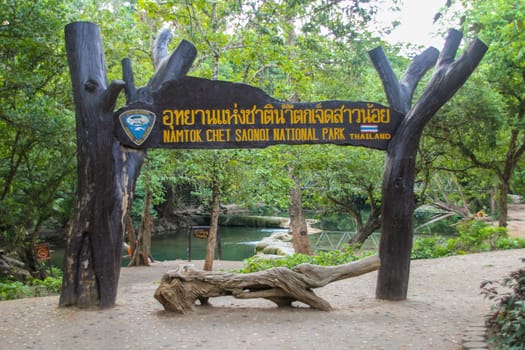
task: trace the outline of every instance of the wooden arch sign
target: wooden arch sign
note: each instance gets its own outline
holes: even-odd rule
[[[276,144],[299,144],[330,143],[362,146],[385,150],[387,154],[382,191],[380,261],[376,297],[391,300],[404,300],[407,294],[413,227],[415,161],[420,138],[426,124],[465,82],[481,60],[488,47],[476,38],[459,58],[455,58],[463,34],[453,30],[449,32],[442,52],[430,47],[412,60],[402,79],[398,80],[382,50],[374,49],[369,54],[381,78],[390,108],[375,103],[339,101],[304,103],[281,102],[248,85],[194,78],[186,76],[196,55],[194,45],[183,40],[172,54],[156,64],[158,68],[146,86],[136,90],[130,60],[122,61],[123,80],[115,80],[108,86],[100,28],[95,23],[77,22],[66,25],[65,36],[77,122],[78,184],[75,212],[68,231],[60,306],[110,307],[115,304],[120,271],[122,236],[135,185],[147,148],[243,148],[264,147]],[[412,97],[419,80],[435,65],[434,73],[418,101],[412,106]],[[123,88],[126,94],[127,106],[115,112],[118,95]]]

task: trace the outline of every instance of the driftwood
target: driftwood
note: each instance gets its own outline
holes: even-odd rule
[[[163,306],[166,311],[182,313],[191,311],[197,300],[202,304],[208,304],[208,298],[229,295],[239,299],[263,298],[272,301],[280,307],[289,306],[295,301],[300,301],[315,309],[326,311],[333,309],[329,303],[315,294],[312,289],[322,287],[332,282],[361,275],[378,269],[380,265],[379,256],[371,256],[360,260],[342,265],[325,267],[309,264],[301,264],[292,269],[280,267],[247,274],[238,274],[225,272],[207,271],[199,270],[188,264],[182,265],[164,274],[154,296]]]

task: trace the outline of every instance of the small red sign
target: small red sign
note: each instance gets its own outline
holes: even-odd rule
[[[35,246],[34,249],[35,256],[39,261],[43,261],[51,259],[49,245],[48,243],[42,243]]]

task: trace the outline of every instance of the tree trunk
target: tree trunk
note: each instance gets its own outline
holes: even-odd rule
[[[455,56],[463,35],[459,31],[450,30],[443,49],[439,56],[437,49],[431,48],[414,58],[402,79],[398,81],[384,54],[381,49],[371,50],[370,56],[380,76],[391,108],[406,115],[392,139],[387,150],[382,192],[382,231],[379,251],[381,262],[375,296],[380,299],[397,300],[404,300],[407,296],[413,235],[413,225],[414,197],[413,190],[416,171],[415,167],[417,150],[424,127],[434,115],[455,93],[464,83],[479,63],[488,48],[480,41],[475,39],[461,57],[455,60]],[[417,84],[426,72],[438,61],[433,75],[421,97],[412,108],[411,100]]]
[[[216,244],[218,228],[218,222],[220,211],[220,192],[218,184],[214,184],[212,191],[212,204],[211,211],[210,226],[207,243],[205,259],[204,268],[205,271],[212,271]]]
[[[498,225],[501,227],[507,227],[508,211],[507,197],[510,189],[510,182],[515,169],[518,163],[525,151],[525,143],[519,144],[519,130],[517,129],[512,130],[512,131],[507,154],[506,153],[504,168],[500,176],[499,201],[499,214]],[[524,112],[520,112],[520,117],[523,117]]]
[[[72,82],[76,110],[77,132],[78,184],[75,211],[67,235],[67,242],[64,260],[64,274],[59,306],[100,307],[109,307],[115,305],[121,260],[123,226],[135,182],[138,175],[143,158],[141,151],[128,151],[119,144],[114,135],[114,119],[113,110],[119,93],[126,83],[117,80],[107,87],[104,55],[99,27],[92,23],[78,22],[67,25],[65,29],[66,46]]]
[[[351,245],[359,244],[363,244],[373,233],[381,227],[381,222],[380,218],[381,212],[381,206],[377,207],[374,206],[371,210],[370,214],[365,224],[361,224],[357,226],[356,234],[347,242]]]
[[[153,220],[150,212],[151,210],[152,195],[151,190],[147,187],[144,201],[142,214],[141,225],[139,229],[139,233],[134,249],[132,249],[132,253],[131,260],[128,266],[149,266],[149,258],[151,254],[151,239],[153,224]]]
[[[294,169],[290,165],[289,170],[289,175],[294,183],[289,193],[290,197],[289,211],[290,221],[290,229],[292,234],[294,251],[297,253],[312,255],[312,251],[310,241],[308,235],[308,231],[305,217],[303,212],[300,179],[298,175],[294,173]],[[288,52],[289,59],[293,60],[295,56],[296,34],[293,26],[290,26],[286,34],[287,36],[287,45],[291,48]],[[299,102],[299,92],[294,87],[292,94],[288,99],[291,102]],[[292,76],[288,74],[288,80],[291,86],[296,86]],[[291,22],[291,17],[287,19]]]
[[[498,227],[506,227],[507,225],[508,207],[507,198],[509,191],[509,179],[501,179],[501,183],[500,185],[498,203],[499,201],[498,210],[499,208],[498,223]]]
[[[134,226],[133,225],[133,221],[129,211],[128,210],[128,214],[126,216],[126,220],[125,231],[127,234],[128,239],[129,247],[127,250],[127,252],[130,258],[132,258],[137,246],[137,238]]]
[[[353,245],[364,243],[373,232],[381,227],[380,214],[381,216],[381,206],[376,205],[372,192],[372,188],[368,188],[368,198],[371,204],[370,213],[365,223],[363,225],[363,218],[361,212],[351,201],[339,200],[329,195],[328,199],[351,215],[354,220],[356,227],[356,232],[349,241],[348,244]]]
[[[294,182],[294,184],[290,190],[290,203],[289,208],[290,224],[290,228],[292,232],[294,250],[297,253],[312,255],[311,245],[309,240],[307,226],[303,211],[300,181],[299,176],[293,173],[293,169],[289,167],[289,173],[291,178]]]
[[[387,154],[383,184],[382,231],[379,253],[385,264],[391,264],[388,269],[384,268],[383,274],[378,277],[376,296],[381,299],[396,300],[405,300],[407,295],[410,266],[410,260],[413,238],[413,224],[414,200],[413,188],[415,176],[415,154],[417,149],[410,150],[402,149]]]

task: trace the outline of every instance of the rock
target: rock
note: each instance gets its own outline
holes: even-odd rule
[[[270,245],[270,246],[265,247],[262,251],[263,254],[277,255],[282,256],[292,255],[294,253],[293,248],[293,246],[290,250],[289,247],[285,246]]]
[[[256,254],[264,254],[284,256],[290,255],[294,254],[294,250],[292,242],[292,236],[286,232],[281,232],[277,231],[279,232],[275,232],[268,237],[263,238],[261,241],[256,244],[255,249]]]
[[[273,228],[287,228],[289,225],[289,218],[284,217],[268,216],[232,215],[221,215],[219,219],[219,224],[226,226],[256,227]]]
[[[464,343],[475,342],[484,342],[485,340],[484,336],[478,335],[467,334],[462,339]]]
[[[476,349],[488,349],[488,347],[486,343],[482,342],[466,342],[468,343],[463,343],[463,349],[473,350]]]

